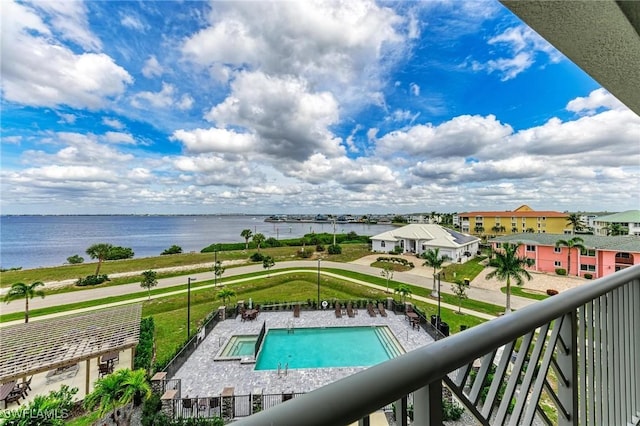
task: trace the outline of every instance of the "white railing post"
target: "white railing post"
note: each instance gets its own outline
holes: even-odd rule
[[[412,425],[421,426],[433,426],[442,424],[442,401],[443,397],[442,390],[442,379],[433,382],[429,385],[416,390],[413,394],[413,420]]]
[[[557,364],[561,377],[558,378],[558,399],[561,405],[560,410],[564,410],[565,413],[558,413],[558,425],[564,426],[573,425],[578,425],[578,371],[576,311],[571,311],[565,315],[560,331],[560,338],[556,353]]]

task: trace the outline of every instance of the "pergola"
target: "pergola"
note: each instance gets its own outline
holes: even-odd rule
[[[116,307],[60,317],[0,328],[0,383],[2,383],[62,367],[73,365],[83,361],[87,362],[86,375],[86,392],[89,392],[90,360],[115,351],[132,350],[131,363],[133,364],[134,352],[139,339],[141,314],[141,304],[131,304]]]

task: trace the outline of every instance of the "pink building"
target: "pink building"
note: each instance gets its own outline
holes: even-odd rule
[[[502,243],[522,243],[518,251],[520,256],[535,260],[535,265],[530,268],[536,271],[553,273],[558,269],[565,269],[568,274],[591,278],[599,278],[636,264],[640,264],[640,237],[631,235],[617,236],[574,235],[556,234],[543,234],[525,233],[498,237],[490,240],[489,242],[494,250],[500,250]],[[572,248],[569,253],[568,247],[561,245],[556,248],[556,243],[561,240],[568,241],[574,238],[580,238],[585,249]]]

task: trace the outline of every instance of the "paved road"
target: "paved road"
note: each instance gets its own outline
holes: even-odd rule
[[[73,303],[83,301],[102,299],[107,297],[144,291],[137,282],[124,285],[105,287],[52,295],[43,298],[35,298],[30,300],[30,310]],[[426,268],[423,274],[418,271],[406,272],[394,272],[393,281],[398,281],[426,288],[432,288],[433,280]],[[473,282],[467,292],[470,299],[479,300],[498,305],[505,305],[505,295],[498,290],[474,287]],[[380,269],[361,264],[321,261],[321,272],[326,268],[342,269],[380,277]],[[169,288],[177,285],[186,284],[188,277],[196,278],[196,282],[201,281],[214,280],[213,272],[186,274],[182,276],[160,279],[157,288]],[[226,269],[224,276],[225,280],[235,276],[255,272],[261,272],[265,271],[260,263]],[[287,262],[280,262],[271,269],[274,273],[279,270],[287,268],[318,268],[318,261],[291,261]],[[7,304],[2,304],[1,308],[2,314],[17,312],[23,312],[25,304],[18,300]],[[531,299],[512,296],[511,300],[512,308],[519,309],[536,301]],[[441,285],[441,292],[452,293],[451,284],[443,281]],[[428,302],[435,303],[432,299],[427,299]],[[197,291],[194,287],[193,291]]]

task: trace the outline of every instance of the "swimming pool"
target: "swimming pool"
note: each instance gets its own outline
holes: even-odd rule
[[[286,367],[291,369],[345,367],[368,367],[387,360],[404,353],[404,349],[387,326],[369,326],[363,327],[296,328],[292,329],[269,329],[262,344],[255,366],[255,370],[273,370]]]
[[[222,351],[219,356],[221,358],[233,358],[249,356],[253,356],[258,335],[234,335],[229,340]]]

